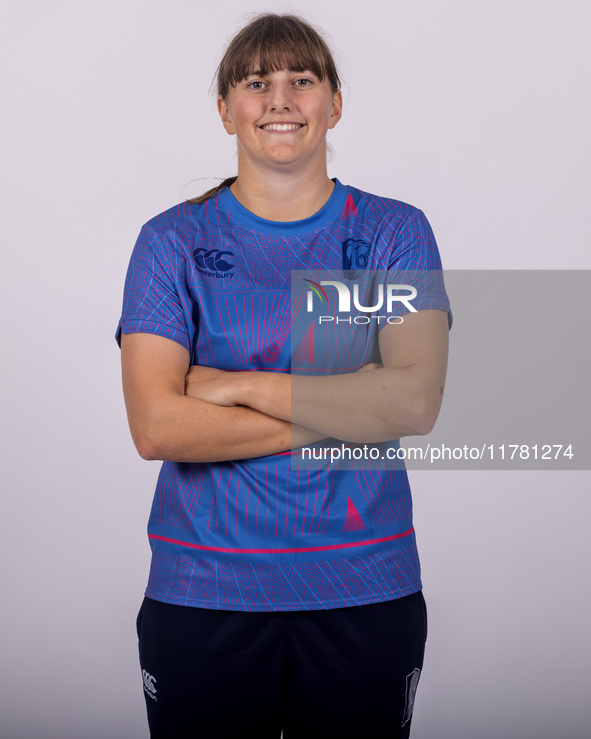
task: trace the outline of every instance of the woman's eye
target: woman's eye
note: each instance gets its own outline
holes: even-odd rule
[[[249,83],[248,82],[248,87],[254,90],[260,90],[264,88],[264,84],[261,80],[256,80]]]
[[[304,79],[298,79],[296,82],[296,86],[302,87],[306,87],[312,84],[312,81],[308,79],[302,78]]]

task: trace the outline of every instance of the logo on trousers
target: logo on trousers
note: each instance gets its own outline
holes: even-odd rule
[[[143,686],[144,692],[151,698],[156,701],[157,700],[156,695],[157,690],[154,684],[158,681],[144,669],[142,670]]]
[[[406,677],[405,704],[402,726],[403,727],[409,722],[412,716],[416,693],[420,676],[420,669],[416,668]]]

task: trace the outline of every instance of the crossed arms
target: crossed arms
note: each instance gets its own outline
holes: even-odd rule
[[[356,373],[317,377],[304,377],[272,372],[227,372],[213,368],[189,365],[189,353],[180,344],[157,335],[138,333],[121,336],[123,387],[131,434],[139,453],[143,458],[183,462],[212,462],[263,456],[309,444],[326,437],[334,437],[345,441],[370,443],[428,433],[435,423],[442,401],[448,354],[448,314],[439,310],[426,310],[405,315],[403,324],[385,326],[378,335],[382,365],[367,365]]]

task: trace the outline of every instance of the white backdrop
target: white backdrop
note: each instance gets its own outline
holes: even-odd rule
[[[145,528],[158,465],[139,460],[128,435],[120,385],[118,351],[113,338],[128,258],[141,224],[156,213],[211,186],[204,178],[234,174],[233,142],[217,122],[213,95],[208,90],[223,46],[252,10],[296,11],[326,30],[337,52],[345,81],[345,115],[332,135],[331,175],[350,185],[419,205],[431,220],[447,269],[590,269],[588,37],[591,10],[586,0],[396,0],[267,2],[261,7],[239,0],[216,3],[164,0],[4,0],[3,7],[2,225],[2,516],[0,522],[2,621],[0,633],[0,735],[6,739],[134,739],[147,736],[134,627],[150,560]],[[589,472],[424,472],[413,474],[415,514],[430,620],[427,658],[415,709],[413,739],[584,739],[590,727]]]

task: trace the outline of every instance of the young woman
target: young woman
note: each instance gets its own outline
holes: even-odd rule
[[[223,127],[238,143],[238,174],[203,196],[166,211],[143,226],[130,263],[120,326],[124,392],[132,436],[142,458],[164,460],[148,526],[153,555],[148,588],[138,619],[141,661],[151,737],[241,737],[303,739],[409,735],[414,694],[422,666],[426,626],[407,475],[400,467],[357,464],[350,470],[327,462],[305,470],[294,463],[300,446],[322,447],[329,438],[352,449],[374,444],[385,455],[401,436],[427,433],[435,422],[441,402],[447,361],[448,303],[444,292],[435,288],[396,304],[403,307],[397,321],[364,321],[361,335],[344,318],[311,325],[292,347],[289,330],[311,305],[291,296],[291,271],[304,269],[311,297],[328,298],[326,310],[335,310],[338,289],[347,290],[346,280],[377,269],[394,275],[441,269],[437,248],[425,216],[413,206],[361,192],[327,177],[326,134],[338,123],[343,109],[339,78],[326,43],[307,23],[293,16],[260,15],[232,40],[218,69],[218,107]],[[334,347],[322,366],[315,362],[319,344]],[[335,275],[331,289],[314,278],[321,270]]]

